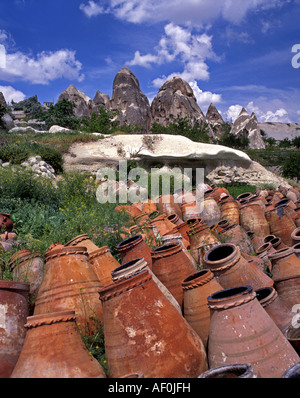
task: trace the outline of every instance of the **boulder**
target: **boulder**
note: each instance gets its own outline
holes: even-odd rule
[[[147,97],[140,89],[139,81],[135,75],[125,65],[116,75],[114,79],[112,97],[110,101],[110,110],[119,112],[115,119],[120,122],[120,125],[138,125],[142,127],[142,132],[146,132],[149,131],[151,124],[151,116],[150,105]]]
[[[249,137],[249,148],[254,149],[265,149],[265,145],[262,137],[256,116],[253,112],[250,117],[248,113],[245,108],[242,108],[241,112],[233,124],[231,131],[231,133],[239,137]]]
[[[71,132],[72,130],[56,125],[54,125],[50,127],[49,132],[50,133],[56,133],[67,132]]]
[[[75,103],[76,107],[75,108],[74,113],[76,117],[89,116],[91,115],[93,108],[93,102],[91,98],[90,98],[81,91],[77,89],[74,85],[71,84],[68,88],[61,93],[59,97],[57,102],[61,101],[62,99],[66,99]]]

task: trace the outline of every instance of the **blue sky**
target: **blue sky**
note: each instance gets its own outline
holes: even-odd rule
[[[241,108],[245,107],[250,114],[253,110],[260,121],[300,122],[300,67],[300,60],[291,48],[300,42],[300,0],[99,0],[42,0],[0,0],[0,88],[9,102],[12,98],[17,101],[37,94],[39,102],[56,101],[61,92],[72,84],[93,99],[97,90],[111,96],[114,77],[121,68],[127,65],[138,78],[141,89],[148,97],[150,103],[166,79],[178,74],[193,87],[199,105],[205,114],[211,101],[215,104],[225,120],[235,120]],[[292,57],[296,57],[292,66]]]

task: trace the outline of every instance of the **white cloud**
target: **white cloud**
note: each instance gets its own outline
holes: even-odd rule
[[[237,104],[238,105],[232,105],[230,106],[225,114],[226,114],[228,120],[234,122],[236,120],[240,113],[243,107],[242,106]]]
[[[90,18],[104,13],[105,11],[103,7],[98,3],[97,3],[94,1],[88,1],[88,3],[87,4],[81,3],[79,7],[81,11],[83,11],[86,16]]]
[[[237,24],[241,22],[250,11],[278,7],[284,4],[284,1],[280,0],[214,0],[213,5],[211,0],[171,0],[134,0],[105,0],[106,11],[112,14],[119,19],[134,23],[172,21],[178,24],[192,23],[194,25],[200,26],[204,23],[208,23],[222,16],[227,21]],[[103,1],[89,1],[81,4],[80,9],[89,17],[98,15],[104,12]]]
[[[72,80],[82,81],[85,77],[81,73],[82,65],[75,57],[75,52],[67,49],[63,49],[55,52],[42,52],[33,57],[27,55],[19,51],[14,53],[6,53],[6,69],[0,69],[0,79],[11,82],[16,81],[26,81],[35,84],[47,84],[51,81],[60,78],[66,78]]]
[[[140,51],[136,51],[133,59],[126,63],[129,65],[136,65],[149,67],[153,64],[162,64],[169,63],[173,61],[180,61],[183,65],[183,71],[155,79],[153,83],[156,87],[160,86],[165,81],[176,75],[187,81],[200,80],[209,80],[209,75],[208,66],[206,62],[209,59],[218,60],[218,58],[212,49],[212,37],[205,33],[199,34],[192,34],[189,28],[184,28],[169,22],[164,29],[165,33],[160,40],[155,54],[147,54],[141,55]]]
[[[0,86],[0,92],[2,92],[4,96],[7,103],[11,103],[13,99],[14,102],[19,102],[25,99],[26,97],[26,95],[22,92],[18,90],[17,90],[11,86]]]
[[[202,91],[198,86],[197,82],[192,80],[189,84],[193,90],[195,96],[197,100],[197,102],[200,108],[207,108],[211,103],[216,104],[222,102],[222,97],[220,94],[216,94],[209,91]]]

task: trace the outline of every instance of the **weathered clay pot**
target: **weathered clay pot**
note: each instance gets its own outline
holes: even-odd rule
[[[147,263],[144,258],[138,258],[121,265],[111,272],[111,276],[112,282],[116,282],[125,279],[127,279],[136,274],[147,269],[151,273],[153,281],[154,281],[161,291],[165,296],[178,311],[182,314],[182,310],[177,301],[165,286],[160,281],[152,271],[149,267]]]
[[[163,236],[170,233],[174,228],[174,224],[168,220],[168,216],[165,214],[160,214],[160,215],[156,217],[151,221],[151,225],[153,225],[156,229],[159,235],[162,236]]]
[[[202,219],[204,223],[205,223],[209,226],[211,226],[217,223],[221,220],[221,212],[219,207],[216,201],[212,198],[204,198],[203,203],[200,203],[200,216]]]
[[[30,251],[26,252],[22,251],[17,251],[11,258],[9,264],[10,271],[11,271],[13,276],[13,280],[26,283],[29,283],[30,287],[29,297],[33,300],[38,293],[44,276],[45,263],[40,253]]]
[[[300,362],[292,366],[287,370],[286,370],[282,376],[282,378],[300,378]]]
[[[183,221],[186,221],[195,218],[200,218],[201,213],[200,211],[201,209],[199,203],[196,201],[194,201],[194,202],[182,204],[181,209],[182,213],[182,217]]]
[[[270,227],[266,219],[265,214],[265,209],[258,200],[248,202],[241,206],[240,213],[240,225],[247,231],[254,232],[255,236],[259,239],[262,245],[265,236],[270,234]]]
[[[254,255],[255,253],[255,249],[252,243],[252,241],[243,227],[242,227],[238,224],[232,224],[222,230],[219,235],[220,239],[221,242],[232,243],[236,245],[240,248],[241,252],[246,254],[249,255]]]
[[[152,266],[151,249],[144,240],[142,235],[136,235],[126,239],[119,243],[116,248],[119,252],[121,257],[121,264],[127,263],[131,260],[142,257],[144,257],[148,264],[151,270]]]
[[[225,289],[215,293],[208,297],[208,305],[211,311],[210,329],[208,345],[208,359],[210,368],[231,364],[242,363],[250,364],[259,378],[280,378],[285,371],[300,360],[299,356],[268,314],[260,304],[253,289],[249,286],[239,286],[229,289]]]
[[[180,244],[181,243],[170,243],[155,248],[151,250],[152,262],[152,271],[156,276],[167,288],[182,308],[183,298],[182,282],[186,277],[195,272],[195,267],[189,260],[184,253]]]
[[[284,248],[276,251],[268,256],[272,264],[272,277],[275,282],[290,278],[296,277],[300,277],[300,259],[296,255],[293,248]]]
[[[287,205],[293,209],[293,211],[296,207],[295,203],[290,199],[288,198],[283,198],[283,199],[276,203],[275,206],[276,208],[281,206],[283,205]]]
[[[75,311],[70,310],[44,314],[28,317],[25,326],[27,330],[26,336],[23,348],[17,363],[10,378],[105,378],[106,374],[98,361],[90,355],[82,340],[78,329],[75,322]]]
[[[273,320],[280,330],[284,333],[288,328],[291,324],[294,315],[279,296],[275,288],[270,287],[267,287],[256,290],[256,296],[260,303],[268,314]]]
[[[246,232],[248,236],[251,240],[253,246],[255,250],[261,246],[262,242],[261,238],[256,236],[254,232],[248,231],[246,231]]]
[[[156,205],[156,207],[160,214],[166,214],[167,216],[174,213],[178,215],[181,219],[182,215],[182,214],[180,206],[175,200],[173,195],[163,195],[158,198]]]
[[[221,218],[224,219],[228,220],[231,224],[239,224],[240,222],[240,207],[239,203],[235,200],[231,200],[233,201],[228,201],[222,202],[219,204],[221,212]]]
[[[270,254],[271,254],[277,251],[276,250],[273,246],[271,242],[267,242],[269,243],[265,243],[256,250],[256,252],[257,256],[264,260],[264,269],[267,271],[271,271],[272,269],[272,264],[269,258]]]
[[[300,355],[300,321],[299,319],[299,323],[296,328],[292,325],[286,330],[284,334],[287,339],[294,348],[296,352]]]
[[[142,212],[149,214],[153,213],[152,212],[157,210],[157,208],[156,203],[152,200],[149,199],[144,202],[143,201],[142,208]]]
[[[111,272],[120,265],[119,263],[112,254],[108,246],[104,246],[100,248],[89,254],[89,262],[96,274],[102,285],[105,286],[112,283]]]
[[[293,247],[292,247],[297,257],[300,258],[300,243],[295,244]]]
[[[198,376],[198,378],[221,379],[244,378],[257,378],[257,376],[255,372],[254,371],[252,366],[248,364],[234,364],[230,365],[221,366],[214,368],[210,369],[202,374],[203,375]]]
[[[202,265],[203,261],[205,255],[211,248],[220,244],[220,242],[216,236],[212,233],[208,225],[199,223],[195,226],[191,227],[189,232],[187,233],[189,237],[190,241],[190,252],[197,264]]]
[[[65,244],[65,247],[71,247],[75,246],[80,247],[86,247],[87,252],[90,253],[98,249],[99,247],[95,245],[87,234],[82,234],[72,239],[72,240]]]
[[[217,280],[224,289],[246,284],[251,286],[255,289],[261,288],[267,286],[273,286],[273,280],[257,267],[249,265],[248,261],[242,256],[239,248],[235,244],[221,244],[211,249],[205,254],[204,261],[205,268],[209,268],[214,274]]]
[[[202,341],[156,285],[149,271],[145,270],[127,279],[121,280],[99,290],[99,295],[103,304],[105,351],[111,378],[116,378],[139,371],[143,373],[145,378],[194,378],[208,369],[205,350]]]
[[[211,271],[207,269],[204,269],[193,274],[187,277],[182,283],[183,293],[183,311],[184,317],[200,337],[205,347],[207,347],[207,342],[209,333],[210,317],[210,313],[207,302],[207,297],[215,292],[223,289],[223,287],[219,284]]]
[[[296,226],[290,215],[286,211],[284,207],[279,207],[275,209],[267,212],[266,211],[265,215],[270,227],[270,233],[275,235],[276,237],[280,237],[283,243],[288,246],[291,246],[292,239],[290,234],[295,230]]]
[[[65,310],[75,309],[77,319],[77,323],[85,334],[93,333],[98,326],[99,321],[102,321],[102,306],[99,300],[98,290],[103,286],[89,262],[88,254],[86,248],[78,247],[66,247],[62,249],[54,250],[45,255],[46,264],[44,278],[39,290],[34,309],[34,315],[38,315]]]
[[[115,207],[115,211],[118,212],[124,212],[126,213],[132,218],[142,213],[142,212],[143,211],[136,206],[130,205],[124,204],[126,205],[119,205]]]
[[[0,345],[0,378],[9,378],[16,364],[23,346],[26,333],[24,325],[29,314],[28,298],[29,288],[29,284],[13,281],[1,280],[0,283]]]
[[[273,235],[269,234],[271,235],[267,235],[263,240],[264,245],[266,243],[268,243],[272,240],[276,238],[276,237],[277,236]]]
[[[169,221],[173,223],[173,224],[177,226],[183,224],[184,222],[178,215],[174,213],[175,214],[171,214],[167,217]]]
[[[190,242],[183,239],[183,238],[179,233],[172,235],[166,235],[161,238],[162,245],[175,242],[176,244],[176,242],[180,243],[181,246],[184,253],[187,257],[194,267],[196,270],[197,268],[197,264],[195,260],[191,254],[190,253],[188,249],[190,246]]]
[[[144,213],[142,213],[137,216],[133,218],[134,223],[139,226],[139,225],[141,226],[145,224],[149,221],[149,215],[150,214],[142,212]]]
[[[297,228],[293,231],[291,235],[292,241],[291,245],[293,246],[298,243],[300,243],[300,227]]]
[[[277,250],[277,251],[283,248],[287,248],[288,246],[283,243],[282,244],[281,238],[277,237],[273,239],[270,242],[275,250]]]
[[[6,213],[0,213],[0,231],[6,231],[11,232],[13,229],[13,223],[10,217],[10,214]]]
[[[255,197],[255,194],[254,194],[250,192],[245,192],[247,193],[243,193],[237,196],[236,200],[240,202],[242,201],[249,200]]]

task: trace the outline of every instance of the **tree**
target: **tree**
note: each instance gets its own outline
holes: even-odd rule
[[[38,101],[38,99],[36,95],[29,98],[16,103],[13,100],[12,102],[12,106],[14,109],[15,110],[20,110],[24,111],[25,114],[37,114],[42,111],[42,106]]]
[[[76,130],[80,125],[80,119],[74,115],[74,110],[76,106],[75,103],[64,98],[60,101],[50,107],[47,111],[43,111],[38,114],[38,119],[46,122],[46,126],[48,129],[53,125],[58,125],[67,128]]]
[[[6,106],[1,103],[0,104],[0,127],[4,127],[3,128],[5,127],[3,121],[2,122],[2,117],[7,113],[7,109]]]
[[[298,151],[290,151],[289,155],[286,158],[283,163],[282,169],[282,173],[284,177],[291,178],[295,178],[299,179],[300,177],[300,152]]]
[[[114,112],[107,110],[103,107],[99,106],[98,109],[98,114],[97,112],[93,112],[91,116],[84,116],[81,120],[81,126],[82,130],[89,132],[97,132],[105,134],[109,134],[112,127],[112,121],[115,116],[117,112]]]
[[[300,136],[297,137],[292,140],[292,145],[299,149],[300,147]]]

